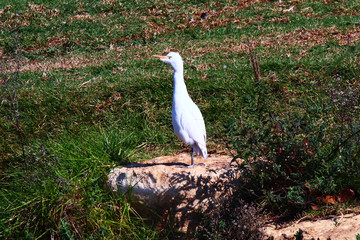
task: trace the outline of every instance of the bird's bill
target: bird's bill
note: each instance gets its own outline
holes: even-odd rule
[[[170,56],[164,56],[158,55],[154,55],[152,56],[160,59],[170,59]]]

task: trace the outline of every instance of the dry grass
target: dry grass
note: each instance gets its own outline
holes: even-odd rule
[[[323,46],[329,42],[336,42],[340,45],[349,45],[354,44],[360,41],[360,33],[357,28],[349,28],[345,30],[340,30],[335,27],[329,27],[331,28],[313,29],[299,28],[287,33],[274,35],[274,34],[265,35],[253,40],[252,44],[256,47],[262,46],[268,48],[284,49],[295,46],[303,49],[301,56],[307,55],[307,50],[314,46]],[[54,69],[63,69],[78,68],[93,65],[101,65],[107,61],[112,61],[120,58],[123,48],[114,48],[114,45],[110,45],[108,51],[113,52],[110,55],[106,52],[101,53],[96,58],[84,56],[61,56],[55,59],[40,61],[25,61],[21,67],[21,71],[48,71]],[[221,42],[210,42],[205,46],[201,43],[190,43],[183,54],[194,56],[198,58],[208,53],[217,53],[222,55],[226,55],[236,53],[248,53],[247,41],[248,37],[239,38],[227,38]],[[153,54],[151,48],[135,46],[126,49],[126,51],[134,53],[134,59],[139,59],[144,57],[149,57]],[[65,38],[58,39],[54,37],[46,45],[53,48],[67,40]],[[202,69],[208,69],[213,66],[210,65],[206,67],[202,67]],[[145,34],[151,34],[146,32],[146,28],[144,28]],[[170,49],[165,49],[164,52],[170,51]],[[161,34],[161,30],[156,32]]]
[[[139,19],[144,23],[139,32],[118,38],[114,38],[108,45],[110,49],[101,51],[95,59],[71,51],[64,55],[47,58],[43,60],[25,60],[20,71],[43,71],[55,69],[77,68],[92,65],[102,64],[106,61],[119,59],[121,54],[113,54],[109,56],[108,51],[119,52],[123,51],[123,47],[117,47],[121,44],[128,43],[138,40],[151,41],[151,39],[160,39],[172,34],[176,31],[190,29],[198,29],[204,31],[231,26],[241,30],[258,24],[258,31],[262,30],[262,24],[265,20],[275,24],[291,25],[291,16],[296,14],[310,18],[324,19],[330,15],[344,16],[344,14],[360,15],[360,13],[344,6],[336,11],[330,12],[326,15],[315,13],[312,7],[301,7],[306,0],[293,1],[289,3],[275,3],[269,10],[280,15],[266,20],[263,13],[267,0],[248,0],[225,5],[217,2],[201,5],[184,6],[180,5],[173,5],[160,1],[155,2],[139,11],[132,10],[121,12],[125,19],[130,22],[134,19]],[[341,45],[354,44],[360,40],[360,35],[357,26],[339,30],[336,26],[324,28],[320,26],[310,29],[304,27],[293,30],[264,34],[251,40],[254,47],[275,48],[284,49],[295,46],[303,48],[302,55],[306,55],[307,49],[317,45],[323,45],[329,42],[336,42]],[[229,35],[220,41],[210,41],[204,46],[203,42],[195,41],[187,43],[180,49],[186,49],[183,54],[200,57],[207,53],[218,53],[222,55],[227,55],[233,53],[247,53],[247,41],[249,37],[245,35],[233,38]],[[53,9],[43,4],[35,4],[29,3],[27,11],[19,15],[9,11],[15,6],[9,5],[0,11],[0,16],[7,16],[0,19],[0,27],[12,26],[16,28],[30,25],[32,20],[40,15],[47,20],[41,24],[48,25],[47,21],[60,21],[61,11],[57,9]],[[89,14],[84,8],[80,8],[64,20],[70,24],[76,21],[102,22],[105,28],[109,28],[109,33],[126,29],[124,24],[116,24],[110,27],[107,23],[116,13],[112,11],[104,13]],[[30,53],[45,52],[50,48],[56,49],[65,48],[75,39],[70,39],[68,35],[59,33],[44,42],[36,42],[24,50]],[[145,46],[140,47],[131,45],[126,48],[125,52],[132,52],[135,58],[151,56],[153,48]],[[247,17],[238,15],[245,9],[250,9],[259,12],[258,16]],[[104,0],[99,4],[114,6],[122,4],[116,1]],[[87,44],[82,40],[78,39],[76,43],[82,45]],[[207,12],[207,17],[203,20],[200,15]],[[164,48],[167,52],[171,47]]]
[[[287,33],[274,36],[272,33],[259,39],[261,44],[268,47],[275,47],[273,46],[282,47],[288,47],[293,46],[302,47],[311,47],[317,45],[321,46],[329,42],[336,42],[340,45],[346,45],[353,44],[359,42],[360,38],[360,33],[357,28],[349,28],[345,30],[341,31],[335,27],[316,29],[307,29],[303,27]],[[350,40],[347,40],[349,36]]]
[[[58,59],[47,61],[30,61],[24,62],[24,63],[20,70],[23,71],[38,71],[43,72],[52,70],[57,69],[68,69],[85,67],[87,66],[94,65],[98,66],[103,64],[103,62],[108,60],[108,58],[104,57],[103,59],[99,59],[95,58],[90,59],[86,57],[82,56],[75,56],[73,57],[59,57]]]

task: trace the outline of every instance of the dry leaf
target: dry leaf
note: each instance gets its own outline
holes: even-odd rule
[[[327,196],[319,197],[318,196],[317,200],[319,203],[328,204],[336,204],[336,201],[335,196],[331,195],[325,195]]]
[[[320,209],[319,206],[315,205],[311,205],[311,209],[314,210],[319,210]]]
[[[355,194],[354,190],[350,189],[345,189],[341,191],[337,196],[337,201],[341,203],[346,202],[354,198]]]

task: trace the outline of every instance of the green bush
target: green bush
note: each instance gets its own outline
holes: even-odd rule
[[[276,214],[290,215],[302,210],[315,200],[315,197],[325,194],[334,194],[346,188],[360,191],[360,165],[359,152],[360,148],[359,87],[355,77],[351,74],[344,74],[351,72],[347,63],[336,61],[329,68],[332,72],[330,77],[324,76],[324,81],[319,80],[307,86],[306,93],[295,101],[291,100],[295,94],[283,83],[276,82],[271,75],[262,79],[254,80],[253,85],[255,90],[252,95],[248,95],[248,100],[239,119],[232,119],[227,122],[225,131],[229,136],[229,143],[238,153],[233,160],[244,159],[240,166],[245,185],[240,187],[244,195],[251,199],[257,199],[258,202],[265,201],[268,208]]]

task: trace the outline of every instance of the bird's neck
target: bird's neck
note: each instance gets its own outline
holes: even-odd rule
[[[177,98],[183,98],[188,96],[188,94],[186,86],[184,81],[183,70],[184,69],[178,69],[180,70],[175,70],[173,75],[174,81],[173,99],[175,102]]]

